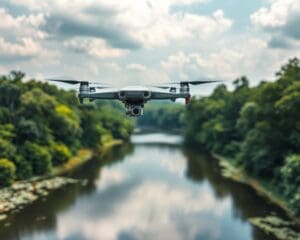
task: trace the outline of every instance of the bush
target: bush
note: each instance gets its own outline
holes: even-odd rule
[[[6,158],[11,159],[14,155],[16,151],[16,149],[14,145],[8,141],[1,138],[0,139],[0,158]]]
[[[280,172],[285,195],[288,197],[293,196],[299,190],[300,182],[300,155],[295,154],[288,157],[287,157],[284,165],[281,169]]]
[[[62,144],[54,144],[51,150],[52,154],[52,163],[55,167],[56,166],[60,165],[66,162],[72,155],[69,149],[66,145]]]
[[[14,160],[14,163],[16,167],[16,179],[19,180],[24,180],[29,178],[33,176],[33,172],[32,167],[30,162],[26,161],[23,156],[19,155],[17,155]]]
[[[51,155],[49,153],[47,148],[34,143],[29,142],[27,141],[24,145],[22,151],[23,156],[26,160],[26,161],[30,162],[33,172],[33,174],[37,175],[41,175],[46,174],[50,172],[52,167],[51,159]]]
[[[1,187],[10,185],[13,181],[15,177],[15,171],[16,169],[14,163],[6,159],[0,159],[0,185]]]
[[[285,165],[281,168],[280,173],[281,174],[282,186],[284,190],[283,192],[285,196],[289,199],[289,203],[291,207],[295,214],[299,216],[300,214],[300,188],[299,190],[300,182],[300,155],[294,155],[288,156],[285,162]]]

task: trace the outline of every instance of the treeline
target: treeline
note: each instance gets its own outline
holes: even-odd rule
[[[106,142],[115,139],[120,139],[127,140],[133,130],[133,123],[128,119],[116,108],[107,103],[100,103],[80,105],[76,97],[75,92],[62,90],[53,85],[32,80],[26,82],[22,81],[25,75],[21,72],[12,71],[9,75],[0,77],[0,186],[6,186],[10,184],[15,180],[27,179],[33,176],[49,174],[54,167],[64,164],[71,156],[76,154],[77,150],[84,147],[93,148],[98,148]]]
[[[160,101],[158,102],[150,102],[145,105],[144,115],[138,118],[137,121],[138,126],[143,127],[151,127],[161,129],[169,130],[182,129],[184,122],[184,110],[185,106],[181,104],[176,103],[172,103],[169,101]]]
[[[189,143],[203,146],[204,148],[236,160],[236,164],[242,166],[246,172],[267,180],[288,200],[291,207],[298,216],[300,215],[300,62],[296,58],[291,60],[276,73],[277,80],[273,82],[262,82],[256,87],[250,88],[247,77],[243,77],[234,81],[235,89],[230,91],[223,85],[219,85],[214,91],[212,95],[199,100],[193,99],[187,109],[185,117],[186,123],[185,139]]]

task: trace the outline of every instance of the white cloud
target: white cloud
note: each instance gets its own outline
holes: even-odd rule
[[[267,41],[257,38],[252,38],[244,37],[235,42],[236,44],[229,46],[225,43],[219,47],[221,50],[204,54],[200,52],[196,52],[188,53],[180,51],[170,56],[165,60],[161,61],[161,65],[164,70],[168,72],[169,76],[178,78],[184,81],[187,77],[190,80],[195,80],[202,77],[214,78],[228,80],[233,80],[243,75],[249,76],[253,83],[257,83],[268,78],[273,79],[274,74],[280,67],[291,56],[299,54],[299,51],[292,50],[288,51],[269,49]]]
[[[102,23],[108,25],[107,31],[110,24],[115,31],[115,26],[119,26],[123,30],[134,40],[140,42],[144,47],[149,48],[167,46],[171,41],[195,37],[205,39],[228,30],[234,21],[224,17],[223,10],[218,10],[210,16],[205,16],[188,13],[172,13],[169,8],[176,4],[189,4],[195,2],[208,2],[205,0],[170,0],[159,2],[152,0],[142,0],[137,2],[133,0],[123,1],[118,1],[114,0],[109,2],[102,0],[98,1],[94,0],[86,1],[82,1],[78,0],[74,1],[47,0],[43,1],[32,0],[28,2],[24,0],[11,0],[12,3],[25,6],[32,9],[37,9],[49,12],[50,16],[54,13],[63,13],[64,16],[69,16],[70,19],[75,17],[90,26],[94,26],[95,22]],[[91,8],[95,11],[100,11],[98,17],[91,13]],[[72,7],[72,15],[66,13],[65,9]],[[111,14],[105,18],[100,14],[104,14],[111,11]]]
[[[292,48],[296,49],[299,48],[300,42],[300,30],[299,26],[300,18],[300,0],[273,0],[269,8],[262,8],[255,12],[250,16],[252,22],[256,28],[263,30],[269,38],[268,44],[270,48],[279,49],[288,49]]]
[[[161,62],[162,67],[166,69],[181,68],[185,65],[189,63],[190,62],[190,58],[186,54],[181,51],[173,55],[168,56],[167,60]]]
[[[15,37],[27,37],[41,39],[45,38],[48,34],[38,29],[41,25],[45,24],[45,19],[44,14],[40,13],[35,15],[33,14],[26,16],[25,15],[14,17],[8,13],[5,9],[1,8],[0,9],[0,32],[2,36]]]
[[[126,69],[134,71],[142,71],[146,70],[146,67],[144,65],[135,63],[130,64],[126,65]]]
[[[102,39],[88,38],[84,38],[86,39],[74,39],[64,42],[64,46],[78,52],[84,52],[88,54],[89,55],[101,58],[114,58],[123,56],[128,52],[125,50],[120,49],[116,48],[113,48],[107,45],[105,41]]]
[[[57,56],[58,54],[56,50],[48,50],[42,46],[41,41],[47,37],[47,34],[39,29],[43,25],[45,24],[45,19],[44,14],[40,13],[36,14],[23,15],[15,17],[8,13],[6,9],[0,7],[0,35],[1,33],[0,42],[0,59],[5,60],[15,61],[40,57],[52,58]]]
[[[252,23],[256,25],[257,26],[265,28],[273,28],[280,27],[284,26],[287,22],[288,18],[291,14],[292,13],[296,11],[300,14],[300,2],[297,0],[272,0],[270,8],[261,8],[250,16]]]
[[[202,39],[206,39],[226,31],[230,28],[233,22],[229,19],[225,18],[221,9],[217,11],[211,16],[205,16],[187,13],[182,14],[180,13],[173,13],[162,11],[159,4],[157,10],[154,8],[150,9],[144,6],[144,10],[133,8],[118,17],[120,21],[128,25],[128,29],[132,29],[131,35],[142,43],[147,48],[161,47],[169,45],[171,41],[186,39],[190,39],[194,37]],[[136,16],[138,17],[133,19],[132,16]]]
[[[2,38],[0,36],[0,59],[20,59],[38,57],[38,56],[51,57],[56,55],[56,53],[45,50],[36,42],[33,39],[29,38],[22,38],[20,43],[11,43],[6,41]]]
[[[0,75],[4,75],[8,73],[8,70],[4,67],[0,66]]]

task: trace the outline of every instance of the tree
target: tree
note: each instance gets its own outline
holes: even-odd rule
[[[282,186],[284,191],[284,195],[289,199],[289,202],[296,214],[300,215],[300,188],[299,190],[300,182],[300,155],[291,155],[290,156],[286,158],[284,166],[282,167],[280,171],[281,177],[282,182],[281,185]]]
[[[14,158],[14,163],[16,167],[16,173],[15,173],[17,181],[18,180],[24,180],[29,178],[33,176],[33,171],[31,163],[26,159],[25,159],[23,155],[15,155]]]
[[[40,131],[36,122],[32,120],[28,120],[22,117],[18,122],[17,124],[17,128],[16,130],[18,138],[18,142],[21,143],[25,142],[26,140],[33,141],[39,141],[43,138],[41,135],[41,131]]]
[[[56,144],[54,143],[51,148],[52,162],[53,166],[58,166],[68,161],[72,155],[70,151],[66,145],[62,144]]]
[[[6,186],[10,185],[13,181],[15,177],[15,170],[16,170],[15,166],[12,162],[7,159],[0,159],[0,186]]]
[[[46,174],[50,172],[52,167],[51,158],[51,156],[46,147],[41,146],[37,144],[26,141],[24,145],[21,152],[23,156],[26,161],[30,162],[31,166],[32,166],[33,174],[37,175],[41,175]]]
[[[79,144],[78,139],[79,139],[81,134],[80,121],[79,116],[69,107],[63,104],[58,104],[55,108],[55,113],[51,116],[50,123],[50,127],[54,136],[56,141],[61,142],[69,146],[76,147],[78,147]]]
[[[16,152],[16,148],[15,147],[12,143],[7,140],[3,139],[0,138],[0,158],[7,158],[11,159],[14,156]]]
[[[5,106],[9,110],[11,114],[9,115],[10,117],[10,121],[13,121],[14,116],[13,114],[18,106],[20,102],[20,96],[21,92],[19,86],[11,82],[5,82],[0,85],[0,106]]]

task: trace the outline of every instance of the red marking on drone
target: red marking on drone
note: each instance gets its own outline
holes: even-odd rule
[[[188,104],[190,103],[191,97],[192,96],[187,96],[185,99],[185,103]]]

